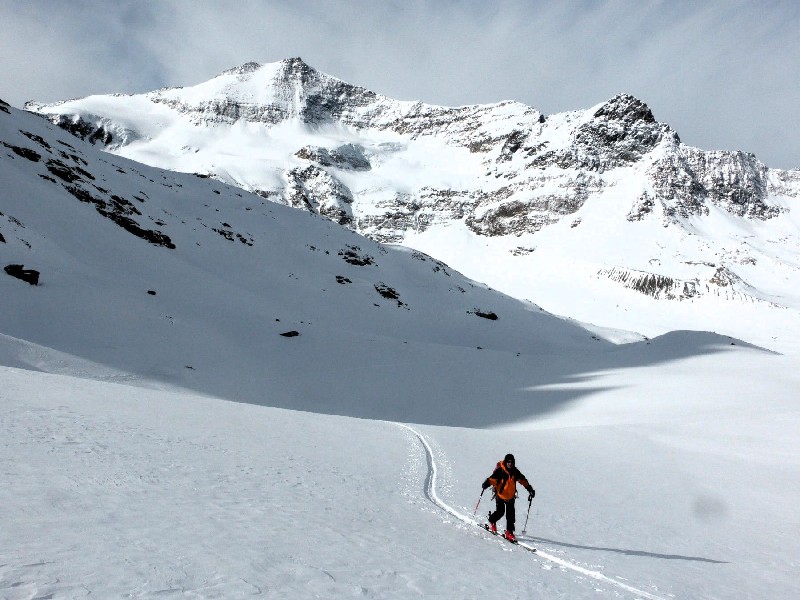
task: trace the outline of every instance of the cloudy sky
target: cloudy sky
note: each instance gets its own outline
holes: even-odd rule
[[[18,108],[27,100],[52,101],[98,93],[139,93],[162,87],[196,84],[247,61],[270,62],[297,55],[319,70],[394,98],[448,105],[486,103],[513,98],[549,113],[592,107],[619,92],[630,92],[649,104],[657,119],[671,124],[685,143],[708,149],[740,149],[755,153],[769,167],[800,168],[800,3],[795,0],[623,1],[435,0],[0,0],[0,97]]]

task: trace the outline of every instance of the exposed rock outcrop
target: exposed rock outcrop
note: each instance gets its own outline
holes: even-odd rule
[[[345,144],[333,150],[314,146],[305,146],[299,150],[295,155],[300,158],[315,162],[324,167],[334,167],[347,170],[360,171],[367,171],[371,169],[371,165],[363,147],[355,144]]]
[[[352,208],[353,198],[352,194],[348,188],[328,172],[314,165],[303,168],[294,168],[286,173],[288,184],[286,192],[286,201],[290,206],[316,212],[342,225],[350,225],[353,220]]]
[[[10,264],[3,268],[7,274],[18,279],[35,286],[39,284],[40,271],[32,269],[25,269],[23,264]]]
[[[626,187],[631,202],[627,220],[636,224],[657,212],[667,225],[707,215],[715,208],[744,219],[771,219],[786,209],[773,196],[800,197],[800,174],[769,170],[752,155],[741,152],[708,152],[683,145],[674,129],[658,121],[647,104],[628,94],[620,94],[591,109],[545,116],[537,110],[517,102],[451,107],[394,100],[319,72],[297,57],[272,64],[245,63],[192,90],[171,87],[137,97],[136,103],[151,102],[183,122],[220,131],[237,123],[280,137],[284,125],[298,143],[283,160],[270,163],[277,173],[259,180],[260,172],[218,167],[215,160],[196,170],[260,193],[266,198],[319,214],[380,241],[401,243],[410,232],[421,232],[437,224],[461,221],[479,236],[529,235],[569,217],[573,227],[582,221],[576,213],[626,176],[637,180],[638,189]],[[51,105],[27,105],[78,136],[116,148],[147,137],[125,120],[84,110],[79,100]],[[466,165],[451,178],[438,175],[452,162]],[[175,140],[177,154],[192,144]],[[121,95],[113,99],[123,108],[128,100]],[[319,143],[308,143],[308,136],[319,133]],[[390,162],[398,170],[382,170]],[[285,181],[279,190],[274,182]]]
[[[740,152],[708,152],[680,145],[653,163],[647,173],[656,194],[656,199],[662,202],[667,215],[677,218],[684,218],[695,215],[708,215],[710,206],[716,206],[736,216],[762,220],[772,218],[781,212],[781,208],[768,201],[768,169],[751,154]]]

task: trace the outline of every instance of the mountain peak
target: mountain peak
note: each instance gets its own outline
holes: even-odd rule
[[[311,66],[306,63],[301,57],[292,57],[290,58],[284,59],[278,62],[288,71],[289,70],[297,72],[312,70],[314,70]]]
[[[595,113],[594,118],[605,117],[630,123],[641,121],[648,123],[655,123],[656,121],[648,105],[632,95],[624,93],[620,93],[615,96],[602,105]]]
[[[257,62],[251,61],[239,66],[228,69],[222,72],[221,75],[244,74],[251,73],[259,69],[265,65]]]
[[[328,75],[322,73],[309,65],[299,57],[294,57],[279,61],[276,65],[275,80],[279,82],[288,82],[294,84],[299,84],[304,87],[309,85],[318,84],[329,81],[339,81]]]
[[[319,75],[318,71],[309,65],[301,57],[293,57],[270,63],[261,63],[254,61],[250,61],[238,66],[223,71],[220,75],[248,75],[264,69],[274,72],[276,80],[290,80],[299,78],[303,81],[307,80],[315,75]]]

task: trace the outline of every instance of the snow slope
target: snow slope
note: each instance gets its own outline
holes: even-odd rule
[[[407,249],[382,246],[334,224],[203,177],[166,172],[102,153],[35,116],[4,107],[0,112],[0,252],[3,267],[17,263],[41,273],[36,287],[0,271],[0,465],[0,596],[9,598],[140,597],[485,597],[498,591],[511,598],[795,598],[798,549],[798,356],[775,354],[714,333],[677,331],[649,340],[617,330],[585,328],[477,284],[442,263]],[[509,545],[468,524],[483,480],[508,450],[538,489],[524,542],[539,548],[539,555]]]
[[[766,221],[745,219],[711,206],[708,215],[691,217],[676,227],[657,206],[651,218],[630,221],[625,217],[644,177],[630,181],[630,173],[607,174],[608,189],[599,195],[597,202],[587,203],[568,220],[562,220],[536,232],[504,237],[477,237],[461,223],[442,224],[405,237],[404,244],[430,254],[474,278],[515,297],[531,299],[549,311],[589,323],[636,331],[651,337],[676,329],[710,330],[732,335],[781,352],[800,352],[800,214],[796,200],[783,202],[784,212]],[[646,282],[648,277],[652,284],[636,286],[637,280]]]
[[[418,420],[441,420],[447,413],[430,401],[442,390],[430,388],[409,400],[398,389],[420,387],[419,381],[447,368],[461,373],[465,392],[494,368],[513,375],[517,356],[558,354],[567,347],[589,352],[613,349],[584,329],[547,314],[535,306],[494,292],[420,253],[382,246],[329,222],[207,179],[162,171],[106,155],[58,130],[42,119],[13,109],[0,117],[0,140],[6,145],[0,159],[5,190],[0,219],[4,265],[17,264],[42,273],[37,287],[0,273],[0,288],[7,310],[0,315],[0,333],[100,365],[102,378],[136,379],[137,375],[227,398],[297,408],[383,418],[413,417]],[[43,370],[58,370],[62,357],[20,345],[13,360]],[[343,403],[328,401],[330,390],[345,372],[362,391]],[[423,356],[425,373],[408,367]],[[377,377],[364,379],[367,369]],[[296,338],[281,336],[295,330]]]
[[[467,279],[441,262],[401,247],[383,246],[316,216],[285,207],[212,180],[155,169],[98,151],[36,116],[11,109],[0,115],[0,172],[5,183],[0,229],[4,266],[15,264],[41,272],[38,287],[0,273],[0,290],[7,310],[0,313],[0,330],[11,364],[52,372],[75,372],[62,355],[83,359],[79,372],[106,380],[135,382],[139,379],[235,400],[352,416],[466,426],[501,424],[552,410],[584,394],[546,395],[532,400],[531,385],[558,384],[610,366],[632,366],[664,361],[660,340],[638,341],[621,350],[596,333]],[[716,352],[731,342],[727,337],[685,335],[673,358]],[[442,397],[457,397],[463,409],[455,416]],[[485,404],[493,394],[506,398],[500,409]],[[347,394],[331,396],[344,377],[349,382]]]
[[[511,431],[415,426],[432,449],[431,465],[417,436],[391,423],[295,412],[7,368],[0,369],[2,460],[7,484],[1,490],[0,596],[7,598],[138,597],[484,597],[497,593],[498,581],[509,598],[794,598],[798,591],[796,572],[800,455],[797,439],[798,411],[791,392],[800,382],[776,357],[734,348],[721,355],[676,363],[667,376],[662,368],[616,372],[601,378],[611,388],[548,418]],[[534,555],[468,525],[485,476],[506,451],[512,451],[537,490],[523,542],[540,550]],[[779,375],[756,392],[742,393],[765,368]],[[706,384],[707,393],[686,395],[683,391]],[[518,533],[524,524],[525,502],[521,500]],[[478,513],[483,514],[491,502],[484,495]]]

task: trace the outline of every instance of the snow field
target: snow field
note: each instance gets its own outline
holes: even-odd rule
[[[232,597],[452,597],[477,598],[492,594],[500,580],[509,598],[741,598],[750,597],[793,598],[797,591],[794,569],[800,454],[796,434],[800,411],[787,393],[799,384],[792,360],[741,348],[663,366],[600,374],[601,390],[530,422],[489,430],[413,425],[430,449],[431,462],[419,437],[391,423],[273,409],[160,390],[151,390],[9,368],[0,368],[0,449],[7,485],[0,490],[0,529],[6,542],[0,548],[0,596],[9,598],[101,596]],[[537,489],[524,542],[538,547],[538,557],[467,524],[479,495],[481,482],[508,450]],[[776,376],[756,394],[744,384],[769,364]],[[711,382],[718,387],[712,394],[680,394]],[[517,533],[523,529],[526,501],[518,501]],[[485,493],[478,512],[479,520],[492,505]],[[673,383],[652,388],[658,371]]]

